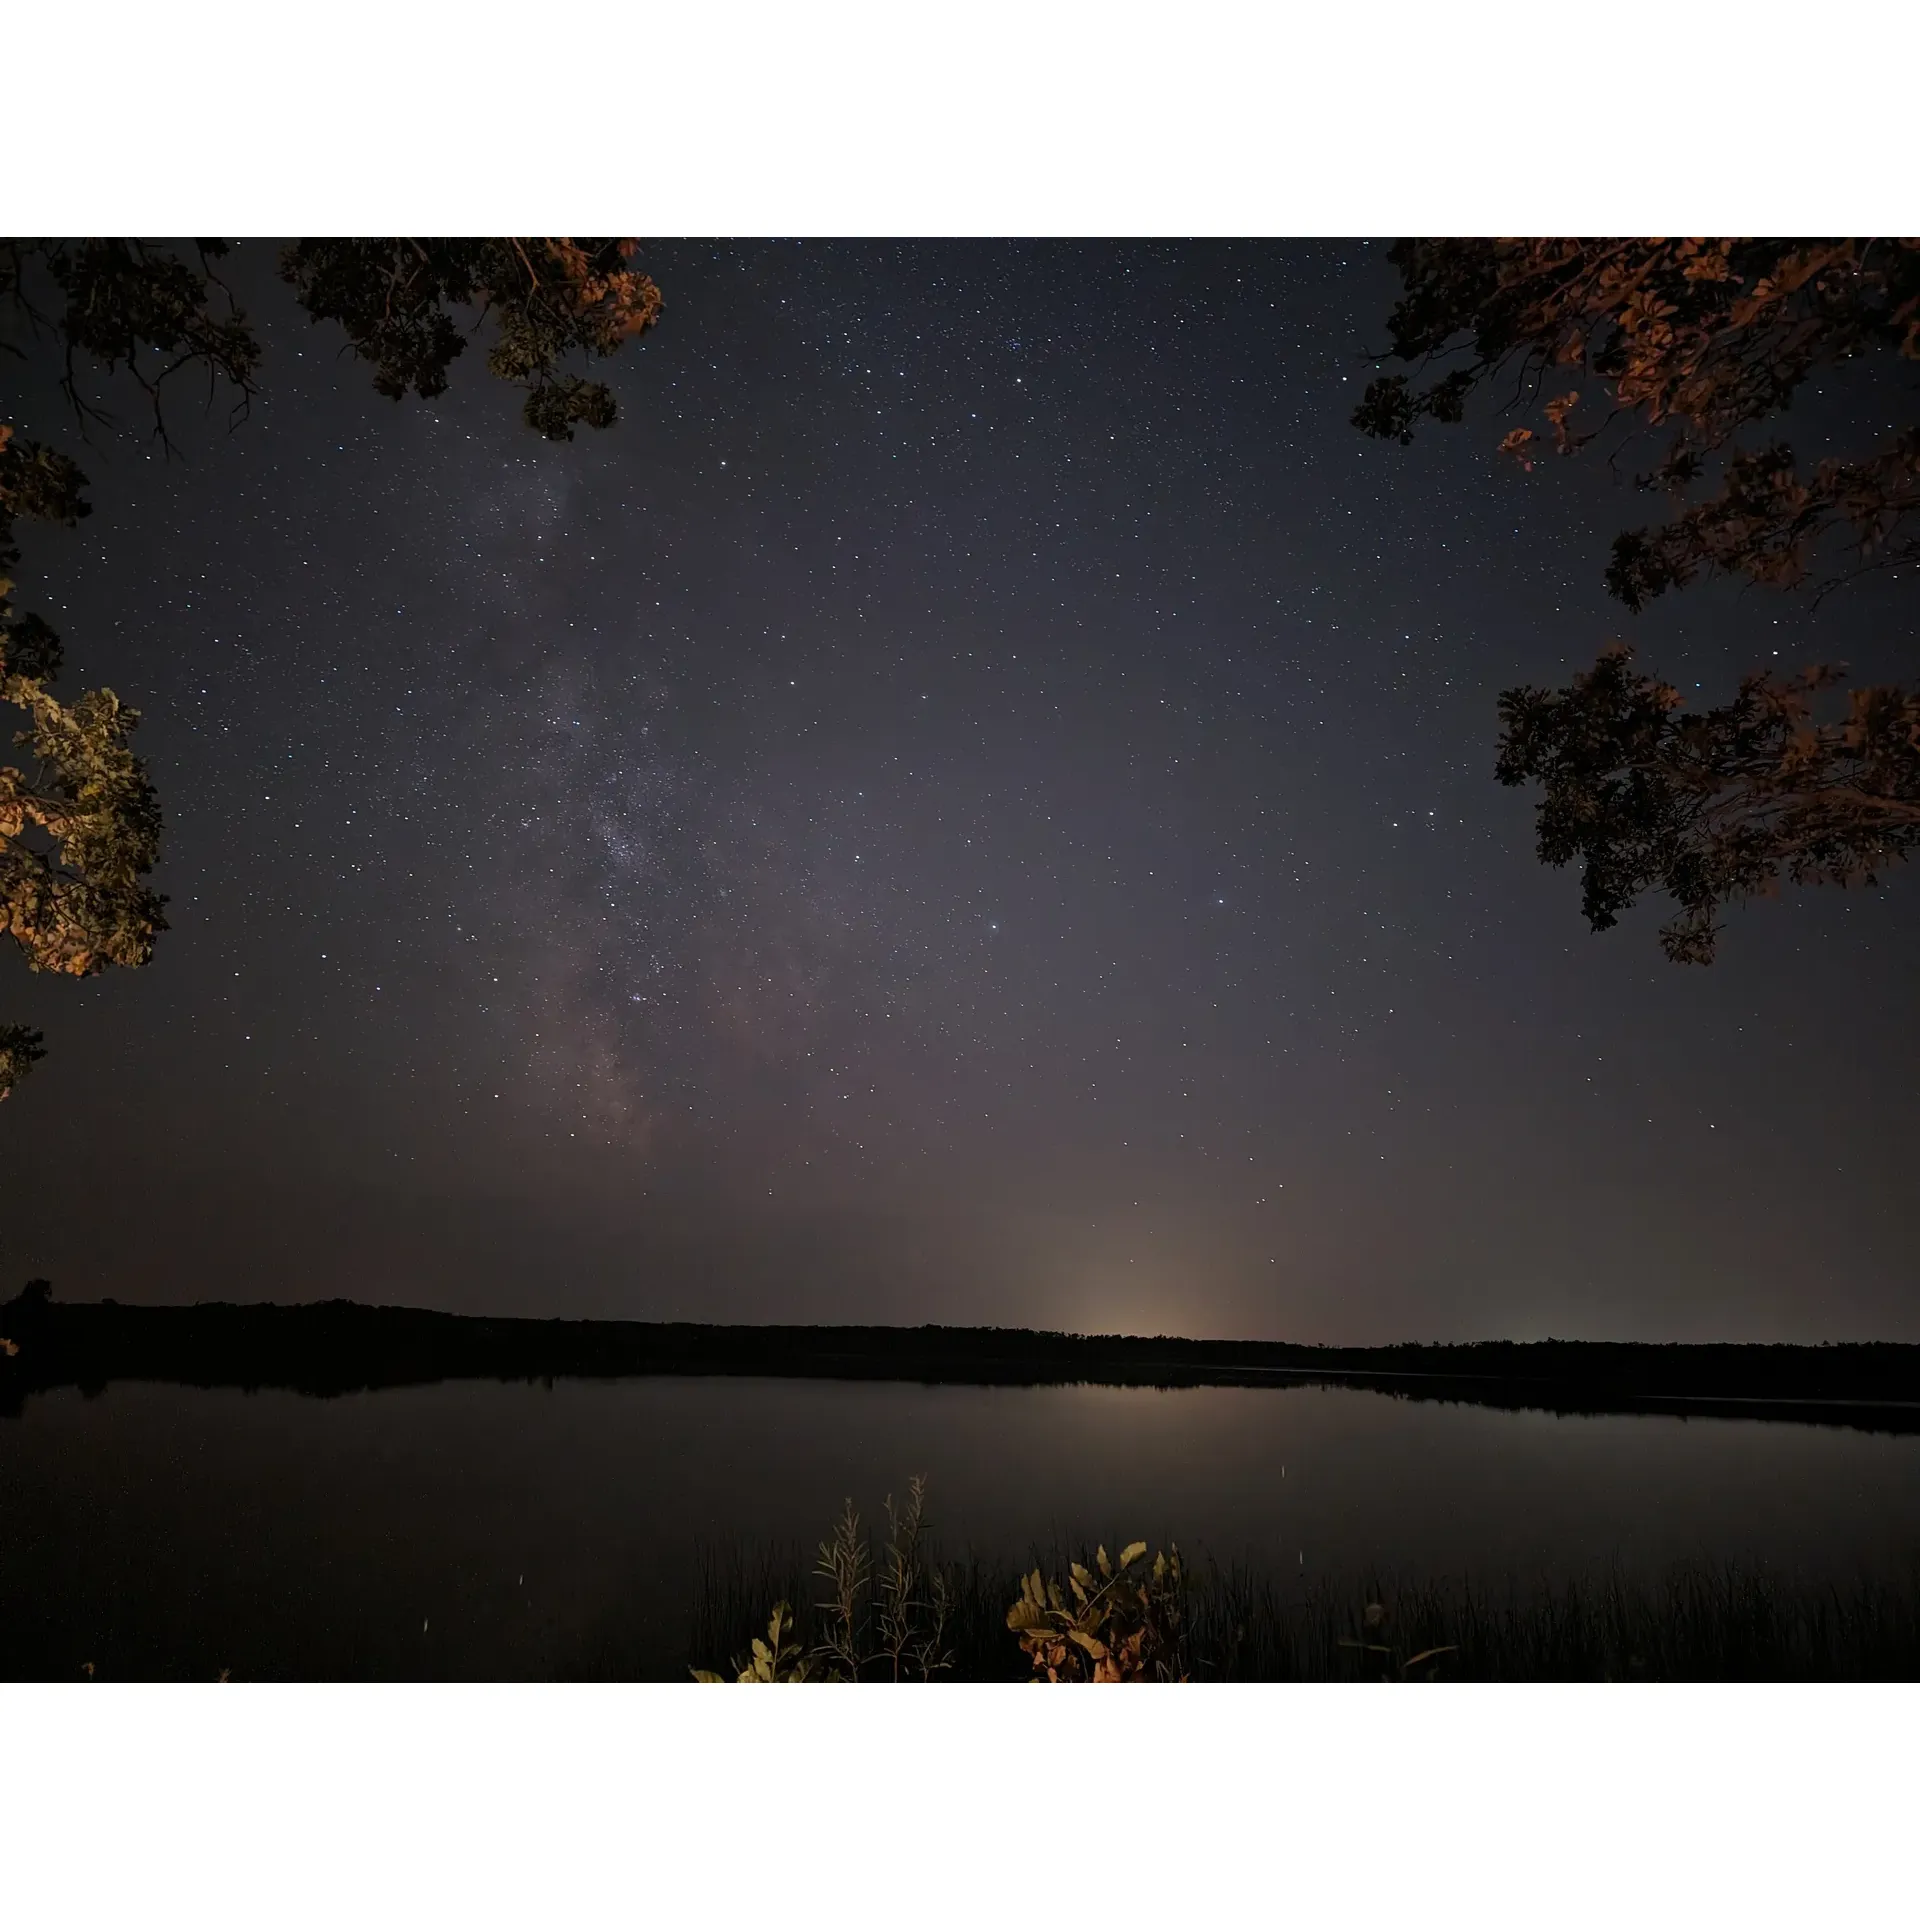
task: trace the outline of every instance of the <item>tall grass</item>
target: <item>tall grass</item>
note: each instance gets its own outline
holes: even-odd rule
[[[1879,1681],[1920,1679],[1920,1569],[1904,1577],[1817,1585],[1748,1565],[1685,1565],[1653,1578],[1634,1578],[1616,1567],[1601,1575],[1531,1582],[1354,1580],[1313,1584],[1204,1560],[1191,1570],[1185,1597],[1186,1662],[1195,1681],[1373,1681],[1398,1675],[1407,1660],[1432,1648],[1453,1648],[1411,1671],[1441,1681]],[[688,1664],[728,1671],[783,1598],[802,1618],[822,1587],[805,1553],[731,1548],[712,1549],[702,1562],[690,1626]],[[952,1664],[936,1678],[970,1681],[1029,1679],[1033,1671],[1005,1622],[1024,1568],[971,1555],[936,1563],[950,1597],[945,1636]],[[1027,1564],[1048,1565],[1052,1556],[1035,1554]]]
[[[1026,1665],[1004,1623],[1009,1600],[999,1591],[1000,1571],[976,1558],[937,1558],[930,1550],[922,1481],[915,1479],[902,1503],[885,1502],[886,1530],[876,1559],[851,1500],[811,1559],[798,1548],[772,1549],[731,1543],[703,1548],[698,1561],[687,1667],[728,1676],[742,1664],[741,1652],[763,1633],[776,1607],[787,1605],[811,1640],[821,1674],[843,1679],[1017,1678]]]

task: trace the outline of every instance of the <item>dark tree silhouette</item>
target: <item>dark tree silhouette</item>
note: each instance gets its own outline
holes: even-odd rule
[[[603,429],[615,420],[615,400],[606,385],[559,371],[570,352],[603,357],[655,324],[662,296],[652,280],[629,265],[636,243],[630,240],[476,240],[300,241],[283,255],[282,274],[313,318],[339,322],[359,355],[374,365],[376,390],[398,400],[409,390],[428,398],[445,391],[449,364],[465,349],[467,336],[455,324],[448,309],[463,306],[491,315],[497,328],[485,362],[491,374],[529,389],[523,417],[548,439],[571,440],[576,423]]]
[[[164,900],[144,883],[159,854],[158,797],[128,742],[140,715],[102,687],[64,705],[51,690],[62,666],[61,640],[41,617],[15,608],[16,523],[31,518],[71,527],[89,514],[85,476],[71,459],[0,419],[0,701],[25,710],[29,724],[14,737],[28,764],[0,767],[0,932],[12,937],[32,969],[81,976],[147,962],[165,925]],[[526,390],[524,419],[547,439],[570,440],[577,425],[606,428],[617,416],[610,388],[568,370],[571,360],[605,358],[656,323],[662,300],[654,281],[634,267],[632,239],[300,240],[282,254],[281,276],[314,319],[340,324],[383,395],[439,395],[474,328],[491,323],[488,371]],[[0,318],[21,338],[0,338],[0,348],[19,358],[35,343],[61,355],[61,390],[83,426],[111,421],[86,382],[99,371],[130,380],[149,404],[154,432],[167,443],[165,397],[183,375],[230,387],[241,415],[254,393],[261,352],[248,320],[217,275],[226,243],[196,241],[192,258],[138,240],[0,241]],[[25,1025],[0,1025],[0,1101],[44,1053],[43,1035]]]
[[[1403,240],[1390,251],[1404,287],[1390,320],[1391,356],[1420,367],[1424,385],[1401,373],[1374,379],[1353,418],[1365,433],[1406,443],[1423,420],[1458,423],[1471,393],[1503,374],[1538,406],[1542,427],[1514,426],[1499,448],[1529,469],[1547,448],[1569,456],[1614,429],[1657,428],[1666,444],[1638,484],[1675,502],[1669,520],[1616,536],[1605,583],[1630,612],[1706,574],[1822,594],[1867,570],[1920,564],[1920,427],[1903,426],[1863,455],[1800,468],[1789,445],[1741,446],[1737,437],[1783,410],[1812,375],[1872,351],[1920,362],[1920,240]],[[1896,685],[1852,690],[1844,713],[1822,722],[1815,703],[1844,677],[1835,664],[1812,665],[1796,677],[1748,676],[1732,704],[1688,715],[1675,688],[1633,671],[1628,650],[1615,648],[1565,690],[1514,689],[1501,698],[1500,780],[1542,782],[1537,851],[1549,865],[1584,860],[1584,914],[1598,931],[1644,891],[1664,890],[1681,909],[1661,933],[1671,959],[1709,963],[1727,904],[1774,891],[1780,882],[1866,882],[1920,848],[1920,690]]]
[[[1845,719],[1824,725],[1813,718],[1813,697],[1838,677],[1835,668],[1810,667],[1797,682],[1766,675],[1748,676],[1733,703],[1700,713],[1680,713],[1676,689],[1633,670],[1630,650],[1616,647],[1564,691],[1518,688],[1501,696],[1502,736],[1496,774],[1503,784],[1542,783],[1537,835],[1540,858],[1555,866],[1583,858],[1583,911],[1595,930],[1608,928],[1640,893],[1660,888],[1680,909],[1659,934],[1670,959],[1710,962],[1723,903],[1771,891],[1783,870],[1789,881],[1871,882],[1878,869],[1920,850],[1920,695],[1896,686],[1853,689]]]

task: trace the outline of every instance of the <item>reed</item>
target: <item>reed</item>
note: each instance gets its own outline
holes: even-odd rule
[[[1816,1584],[1745,1564],[1686,1564],[1654,1577],[1634,1577],[1616,1566],[1596,1575],[1537,1581],[1397,1580],[1386,1576],[1310,1583],[1204,1558],[1189,1562],[1180,1598],[1180,1669],[1195,1682],[1335,1682],[1430,1678],[1439,1681],[1887,1681],[1920,1679],[1920,1568],[1903,1576]],[[1032,1678],[1036,1666],[1007,1622],[1032,1575],[1019,1564],[965,1556],[925,1561],[927,1579],[937,1570],[947,1596],[943,1665],[916,1677],[974,1682]],[[690,1663],[730,1671],[754,1636],[764,1637],[771,1607],[805,1593],[808,1567],[801,1553],[749,1553],[734,1547],[708,1556],[694,1613]],[[868,1660],[858,1670],[868,1680],[891,1674],[891,1663]]]
[[[795,1577],[798,1554],[749,1554],[736,1547],[703,1555],[695,1612],[693,1673],[697,1679],[786,1679],[928,1681],[954,1671],[957,1657],[949,1638],[959,1609],[976,1612],[983,1597],[963,1565],[946,1566],[931,1559],[925,1478],[914,1476],[903,1499],[885,1498],[886,1532],[877,1565],[859,1512],[850,1497],[811,1566],[817,1636],[811,1645],[796,1636],[796,1611],[789,1599],[806,1584]]]

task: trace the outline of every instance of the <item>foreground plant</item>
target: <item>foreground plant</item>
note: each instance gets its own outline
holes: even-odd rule
[[[818,1657],[802,1650],[792,1639],[793,1613],[784,1600],[773,1607],[765,1639],[755,1637],[747,1661],[736,1671],[734,1678],[737,1683],[802,1683],[822,1677]],[[724,1685],[724,1676],[709,1669],[690,1669],[696,1682]]]
[[[867,1610],[872,1563],[859,1512],[849,1496],[831,1534],[820,1546],[814,1574],[827,1585],[826,1597],[816,1602],[816,1610],[823,1618],[824,1637],[819,1652],[835,1678],[858,1680],[863,1656],[861,1626]]]
[[[849,1497],[829,1537],[820,1544],[814,1572],[827,1590],[815,1607],[822,1620],[822,1640],[804,1652],[792,1641],[793,1613],[784,1600],[775,1603],[766,1640],[754,1639],[751,1657],[737,1664],[736,1680],[858,1681],[875,1672],[888,1681],[929,1680],[955,1664],[946,1639],[954,1605],[946,1571],[929,1563],[925,1476],[913,1476],[905,1498],[897,1507],[891,1494],[883,1501],[888,1527],[876,1584],[873,1558],[858,1509]],[[696,1680],[720,1681],[721,1674],[692,1668]]]
[[[905,1501],[897,1511],[891,1494],[882,1502],[888,1519],[888,1540],[883,1551],[874,1626],[878,1646],[876,1658],[894,1683],[910,1675],[924,1681],[953,1664],[944,1642],[952,1605],[944,1571],[925,1560],[924,1539],[927,1529],[924,1476],[912,1476]]]
[[[1444,1656],[1459,1653],[1456,1645],[1434,1646],[1407,1658],[1400,1647],[1384,1643],[1384,1634],[1392,1619],[1392,1609],[1384,1602],[1376,1601],[1365,1606],[1363,1618],[1365,1629],[1374,1638],[1359,1640],[1343,1637],[1338,1643],[1340,1648],[1361,1653],[1367,1660],[1381,1662],[1376,1672],[1381,1680],[1435,1679],[1439,1672],[1438,1661]]]
[[[1183,1603],[1185,1576],[1177,1548],[1155,1555],[1150,1567],[1133,1572],[1149,1551],[1143,1540],[1126,1545],[1115,1568],[1102,1545],[1097,1549],[1093,1569],[1073,1562],[1065,1592],[1036,1569],[1023,1578],[1021,1596],[1008,1611],[1006,1622],[1035,1667],[1035,1678],[1055,1682],[1183,1682],[1187,1680]]]

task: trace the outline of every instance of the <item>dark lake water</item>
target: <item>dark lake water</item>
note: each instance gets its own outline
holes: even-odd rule
[[[607,1668],[677,1673],[702,1544],[817,1542],[849,1493],[874,1516],[882,1494],[925,1471],[940,1544],[1019,1562],[1038,1544],[1149,1536],[1298,1579],[1390,1574],[1530,1581],[1621,1567],[1653,1575],[1681,1562],[1741,1560],[1814,1581],[1910,1571],[1920,1559],[1920,1439],[1777,1423],[1619,1415],[1581,1417],[1413,1402],[1337,1388],[972,1387],[754,1379],[648,1379],[542,1385],[459,1383],[327,1399],[118,1383],[96,1397],[53,1391],[0,1424],[0,1671],[62,1676],[92,1659],[101,1675],[542,1678]]]

